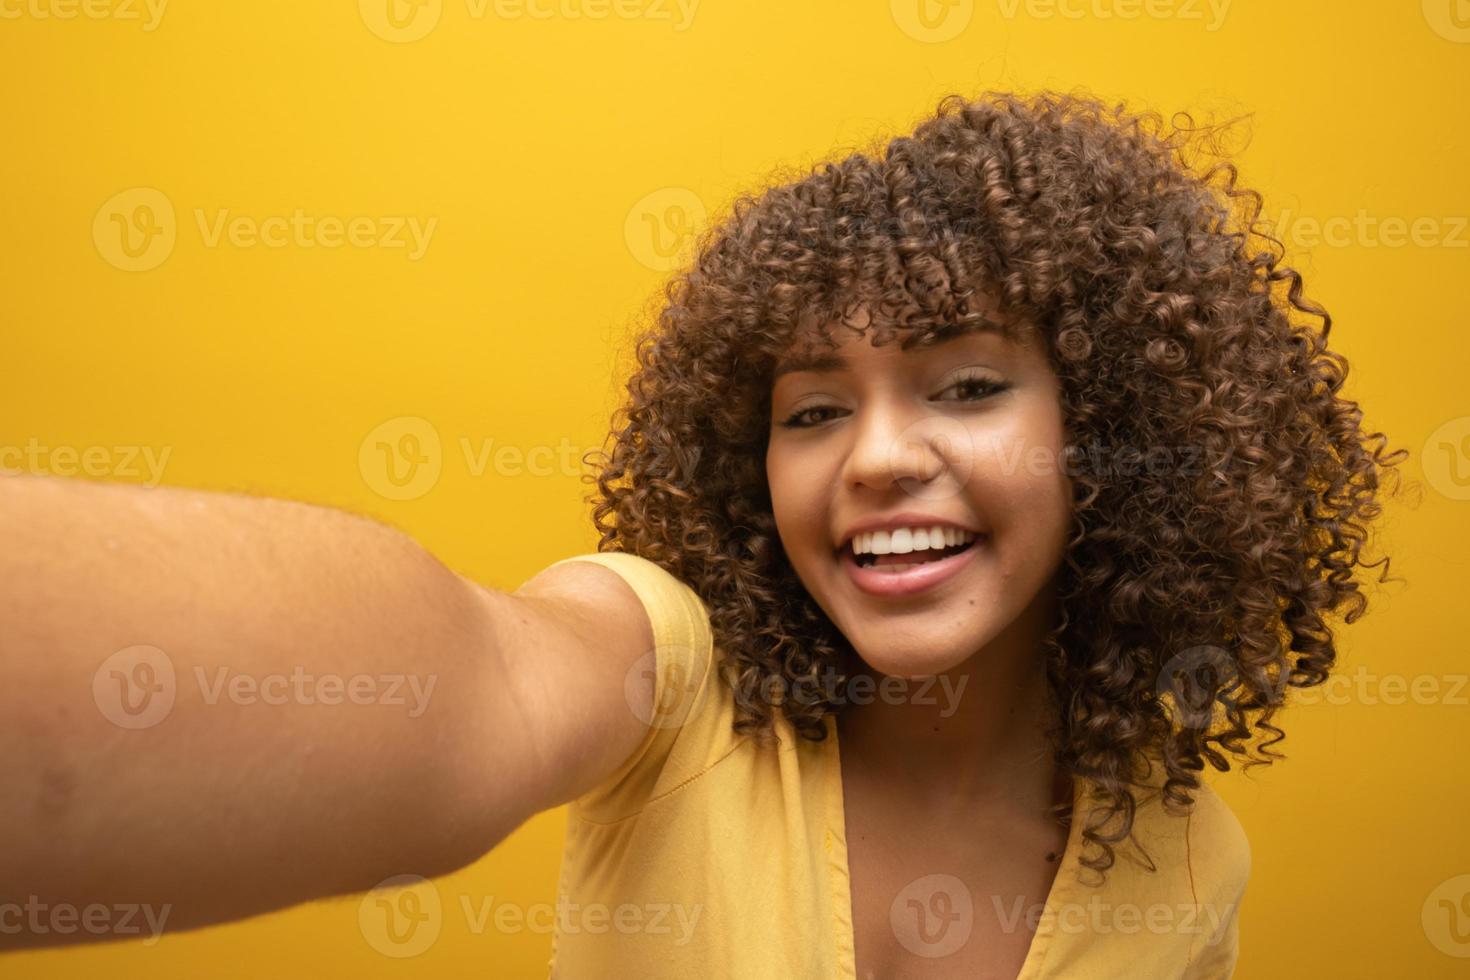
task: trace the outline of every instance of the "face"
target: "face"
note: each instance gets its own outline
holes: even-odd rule
[[[837,328],[841,346],[804,355],[794,350],[779,364],[773,389],[767,472],[778,531],[787,555],[804,586],[872,670],[885,675],[916,677],[945,673],[1017,629],[1035,629],[1050,606],[1050,587],[1064,550],[1071,514],[1071,484],[1060,463],[1064,436],[1058,381],[1035,334],[1018,343],[995,331],[979,331],[904,352],[896,339],[876,348],[865,334]]]

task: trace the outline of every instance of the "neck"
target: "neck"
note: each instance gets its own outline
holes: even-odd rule
[[[1051,609],[1044,601],[1030,606],[1005,632],[950,671],[926,680],[909,680],[896,689],[896,679],[887,679],[888,691],[902,691],[902,697],[884,696],[884,679],[854,655],[849,662],[854,678],[862,676],[875,696],[855,699],[837,714],[842,763],[915,802],[937,811],[971,811],[979,804],[1034,813],[1071,800],[1071,782],[1059,779],[1045,733],[1056,712],[1046,680],[1042,640]]]

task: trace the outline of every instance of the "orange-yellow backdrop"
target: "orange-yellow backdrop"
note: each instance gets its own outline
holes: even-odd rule
[[[1412,459],[1378,540],[1409,583],[1375,588],[1373,613],[1344,634],[1345,687],[1286,716],[1288,764],[1213,779],[1251,836],[1255,870],[1242,912],[1241,978],[1461,976],[1470,968],[1470,847],[1463,830],[1470,799],[1463,749],[1470,734],[1462,634],[1470,421],[1462,380],[1470,259],[1470,132],[1462,106],[1470,76],[1470,22],[1462,0],[1368,4],[1208,0],[841,0],[797,4],[722,0],[419,0],[195,2],[0,0],[0,217],[1,466],[120,479],[275,494],[367,512],[408,529],[452,567],[510,589],[551,560],[594,547],[574,458],[599,444],[616,397],[622,345],[695,228],[739,191],[914,123],[947,90],[1078,86],[1165,112],[1252,116],[1242,180],[1263,190],[1313,295],[1335,314],[1334,345],[1353,360],[1350,390]],[[357,899],[341,899],[160,941],[0,957],[2,977],[542,976],[551,938],[543,931],[474,929],[460,902],[528,907],[553,900],[564,812],[538,815],[493,853],[438,884],[446,909],[440,936],[416,958],[383,956],[359,929]],[[396,485],[373,454],[405,433],[421,435],[429,462],[414,482]],[[1421,686],[1406,699],[1391,677]]]

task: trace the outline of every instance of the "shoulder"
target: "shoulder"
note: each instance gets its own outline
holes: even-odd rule
[[[1238,905],[1250,877],[1252,859],[1249,840],[1239,819],[1220,795],[1206,782],[1191,792],[1192,804],[1180,811],[1165,806],[1162,792],[1163,774],[1157,770],[1144,785],[1133,788],[1137,805],[1130,842],[1120,847],[1117,855],[1124,864],[1146,870],[1163,867],[1175,869],[1171,874],[1136,879],[1157,890],[1166,888],[1181,901],[1188,901],[1221,909],[1231,909]]]
[[[691,586],[654,561],[631,552],[587,552],[560,560],[544,569],[538,579],[543,577],[556,583],[554,587],[585,588],[590,568],[599,566],[613,573],[590,571],[602,589],[626,588],[646,614],[660,671],[666,666],[686,672],[696,671],[702,674],[712,656],[712,632],[708,607]]]
[[[1186,840],[1190,873],[1198,901],[1238,902],[1248,882],[1251,870],[1251,851],[1248,838],[1238,818],[1225,801],[1207,784],[1203,783],[1195,795],[1194,806],[1187,819]]]
[[[694,589],[662,566],[642,556],[625,552],[590,552],[561,559],[546,567],[532,582],[551,582],[572,585],[582,582],[601,581],[604,588],[617,588],[612,583],[620,581],[625,584],[648,612],[653,626],[683,626],[697,632],[701,619],[707,625],[708,609]],[[599,566],[613,572],[616,578],[603,573],[588,571],[592,566]],[[691,620],[684,623],[664,623],[660,621],[670,618]]]
[[[698,768],[707,743],[720,743],[715,719],[721,718],[716,689],[715,652],[708,608],[694,588],[652,560],[627,552],[591,552],[556,561],[537,576],[538,588],[574,590],[596,578],[598,589],[625,590],[623,607],[645,612],[651,645],[626,674],[623,687],[628,706],[646,727],[644,737],[634,752],[603,783],[577,800],[583,816],[605,821],[632,815],[682,781],[691,767]]]
[[[1170,841],[1166,852],[1175,856],[1169,863],[1181,868],[1160,881],[1168,881],[1173,901],[1189,911],[1180,928],[1189,940],[1188,968],[1180,975],[1185,980],[1218,980],[1232,976],[1239,953],[1240,911],[1251,871],[1251,851],[1244,828],[1230,807],[1207,782],[1192,793],[1193,803],[1183,815],[1164,815],[1159,798],[1154,796],[1145,808],[1147,822],[1160,831],[1160,839]]]
[[[1238,819],[1228,805],[1206,783],[1196,792],[1194,806],[1187,819],[1186,840],[1190,885],[1197,918],[1186,979],[1214,980],[1233,976],[1240,948],[1240,910],[1251,871],[1251,854],[1248,839]]]
[[[1244,827],[1226,801],[1204,780],[1191,794],[1193,803],[1181,811],[1164,806],[1163,791],[1165,771],[1162,761],[1155,759],[1147,778],[1133,789],[1136,802],[1135,828],[1144,843],[1162,845],[1164,860],[1187,868],[1190,886],[1200,901],[1206,901],[1206,893],[1217,899],[1229,900],[1243,891],[1251,870],[1251,849]]]

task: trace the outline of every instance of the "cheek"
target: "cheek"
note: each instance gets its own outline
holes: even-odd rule
[[[1061,459],[1064,436],[1063,423],[1056,405],[1038,404],[991,422],[974,432],[974,453],[970,486],[981,517],[990,521],[997,532],[1005,530],[1034,542],[1054,537],[1070,514],[1071,486]]]
[[[766,471],[773,513],[783,545],[792,557],[821,527],[821,481],[815,478],[796,453],[773,447],[766,455]]]

